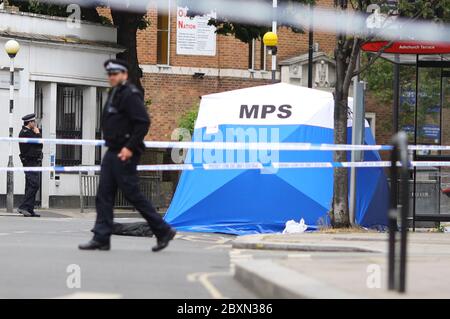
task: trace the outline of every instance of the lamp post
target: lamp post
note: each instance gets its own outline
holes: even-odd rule
[[[263,40],[263,42],[266,47],[270,50],[271,50],[272,58],[272,83],[276,83],[276,58],[278,41],[278,37],[276,33],[274,32],[268,32],[264,35]]]
[[[263,38],[263,42],[266,47],[271,51],[272,57],[272,64],[271,68],[272,72],[272,83],[276,83],[276,71],[277,59],[276,59],[278,39],[277,34],[277,18],[278,0],[272,0],[272,31],[265,34]]]
[[[309,6],[310,10],[309,13],[310,17],[309,34],[308,55],[308,88],[312,88],[313,84],[313,64],[314,44],[314,40],[313,21],[313,17],[312,12],[313,14],[313,8],[311,4]]]
[[[14,40],[9,40],[5,46],[5,50],[10,58],[10,90],[9,95],[10,99],[9,108],[9,137],[13,137],[13,122],[14,100],[14,60],[16,56],[20,49],[20,46],[18,42]],[[7,212],[12,213],[14,204],[14,175],[12,171],[7,171],[7,193],[6,202]],[[13,168],[13,159],[12,144],[10,141],[9,146],[9,153],[8,168]]]

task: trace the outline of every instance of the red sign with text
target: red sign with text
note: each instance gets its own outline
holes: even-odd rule
[[[396,41],[398,42],[393,42],[390,46],[383,50],[384,53],[403,54],[450,54],[450,43],[439,43],[427,42],[405,41]],[[370,52],[378,52],[384,48],[385,46],[389,44],[389,41],[375,41],[364,44],[361,48],[363,51]]]

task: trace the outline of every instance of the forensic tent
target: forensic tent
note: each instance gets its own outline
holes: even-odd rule
[[[178,230],[198,232],[215,232],[241,235],[245,234],[281,232],[287,221],[304,219],[308,226],[329,225],[329,211],[332,203],[333,183],[333,168],[274,168],[273,163],[314,162],[333,162],[333,151],[286,151],[210,149],[189,149],[184,163],[192,163],[195,169],[183,172],[165,219]],[[278,142],[333,143],[333,126],[334,101],[331,93],[287,84],[279,83],[202,96],[194,133],[193,141],[210,142],[229,142],[272,143]],[[357,223],[365,227],[385,226],[387,222],[388,198],[388,186],[386,177],[382,168],[357,168],[357,186],[356,215]],[[263,162],[263,169],[225,169],[213,170],[201,164],[230,163],[250,163]],[[381,159],[377,151],[365,151],[364,161],[376,161]],[[365,133],[365,144],[375,144],[371,130],[366,122]],[[351,140],[351,120],[349,120],[349,141]]]

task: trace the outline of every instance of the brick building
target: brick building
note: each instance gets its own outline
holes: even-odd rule
[[[138,56],[143,72],[142,83],[146,91],[146,100],[151,101],[150,108],[153,123],[148,139],[153,140],[170,140],[172,131],[178,126],[180,117],[197,105],[201,95],[270,83],[271,56],[265,49],[261,41],[257,40],[250,44],[243,43],[232,36],[215,35],[215,54],[202,55],[190,54],[180,54],[177,39],[179,38],[178,11],[174,0],[167,0],[171,9],[169,14],[155,7],[151,7],[147,15],[152,25],[138,33]],[[305,54],[308,50],[308,33],[300,34],[281,26],[278,30],[279,40],[277,78],[281,81],[281,64],[285,61]],[[379,143],[388,142],[391,136],[391,105],[378,105],[375,99],[368,97],[366,109],[368,117],[374,126],[373,130]],[[314,36],[315,49],[332,60],[335,43],[335,35],[315,31]],[[317,6],[333,7],[334,0],[318,0]],[[304,74],[305,80],[308,74]]]
[[[157,8],[150,9],[148,17],[152,23],[148,28],[139,32],[138,37],[138,46],[139,60],[144,73],[143,85],[146,90],[146,97],[152,102],[150,107],[153,123],[149,138],[155,140],[169,140],[173,129],[177,127],[180,116],[197,105],[201,95],[270,83],[271,56],[266,51],[261,41],[257,40],[250,44],[243,43],[231,36],[216,35],[215,54],[203,55],[195,55],[179,54],[180,49],[176,42],[180,37],[177,21],[177,7],[172,7],[168,16],[165,12],[159,12]],[[279,38],[278,61],[282,61],[308,51],[308,35],[295,33],[284,27],[278,29]],[[334,35],[329,34],[315,33],[315,41],[322,52],[332,56],[335,40]],[[331,6],[333,1],[327,0],[319,0],[319,5]]]

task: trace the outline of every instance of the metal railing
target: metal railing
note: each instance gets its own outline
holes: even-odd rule
[[[87,209],[91,209],[95,208],[95,199],[97,192],[100,177],[99,175],[85,174],[80,172],[79,175],[80,199],[80,210],[82,214]],[[140,189],[147,199],[151,200],[156,209],[160,208],[162,203],[161,198],[162,198],[161,189],[161,179],[157,176],[140,176]],[[116,195],[114,207],[121,209],[135,209],[127,200],[121,191],[119,190]]]
[[[409,209],[409,172],[408,149],[408,139],[406,133],[400,132],[394,136],[392,142],[394,147],[392,152],[391,161],[391,203],[389,213],[389,239],[388,262],[388,289],[397,291],[403,294],[406,290],[406,269],[407,247],[407,232],[408,228],[407,221],[407,217]],[[397,206],[400,198],[400,208]],[[399,170],[398,163],[402,164]],[[399,196],[399,185],[401,190]]]

